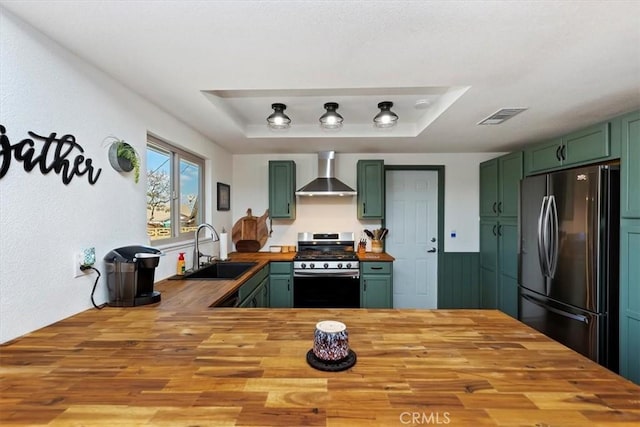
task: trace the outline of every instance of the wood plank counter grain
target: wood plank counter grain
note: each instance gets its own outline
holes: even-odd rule
[[[460,425],[569,425],[573,426],[636,425],[640,424],[640,388],[502,313],[490,310],[238,309],[214,309],[180,312],[148,306],[87,311],[0,346],[0,425],[82,426],[194,426],[223,425],[250,426],[396,426],[437,424]],[[315,323],[327,319],[341,320],[348,326],[350,346],[359,356],[355,366],[344,372],[321,372],[307,365],[305,354],[311,348]]]

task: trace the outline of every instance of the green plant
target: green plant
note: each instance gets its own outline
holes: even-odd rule
[[[121,171],[134,171],[134,179],[137,184],[139,180],[140,170],[140,160],[139,156],[134,147],[123,140],[118,138],[114,136],[110,136],[106,138],[113,141],[111,145],[115,145],[115,154],[118,159],[124,160],[130,163],[131,168],[124,168],[120,163],[119,166]]]
[[[129,144],[119,139],[118,144],[117,153],[118,157],[128,160],[131,164],[133,168],[134,172],[134,180],[137,184],[139,180],[140,170],[140,163],[138,155],[134,148]]]

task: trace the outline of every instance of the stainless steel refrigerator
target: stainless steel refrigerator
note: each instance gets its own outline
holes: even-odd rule
[[[618,372],[619,224],[619,170],[617,166],[596,165],[529,177],[521,180],[520,205],[519,320],[615,372]]]

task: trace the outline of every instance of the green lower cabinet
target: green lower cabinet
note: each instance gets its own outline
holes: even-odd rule
[[[442,268],[438,268],[438,291],[437,295],[438,299],[437,307],[440,309],[476,309],[480,307],[480,284],[479,252],[464,253],[460,252],[444,252],[438,255],[442,257]]]
[[[269,280],[266,277],[251,294],[246,298],[242,301],[239,307],[244,308],[260,308],[267,307],[268,299]]]
[[[498,249],[498,293],[497,308],[515,318],[518,318],[518,285],[517,281],[518,273],[518,248],[519,236],[517,219],[500,220],[497,230],[499,251]]]
[[[391,276],[386,276],[382,275],[378,276],[374,275],[361,276],[361,308],[392,308],[392,291]]]
[[[271,272],[270,276],[268,305],[272,308],[291,308],[293,305],[293,286],[292,263],[288,262],[271,262]]]
[[[391,262],[361,262],[360,265],[361,274],[360,279],[360,306],[363,308],[393,308],[393,275],[392,277],[393,266]]]
[[[518,227],[517,218],[503,218],[499,219],[481,218],[480,223],[480,304],[482,308],[491,309],[499,309],[517,319],[518,295],[517,285],[518,265]]]
[[[498,305],[497,302],[497,281],[498,279],[496,271],[482,267],[480,269],[480,307],[484,309],[496,309]]]
[[[640,384],[640,262],[640,220],[632,219],[621,219],[620,282],[620,374],[635,383]]]
[[[517,279],[502,274],[499,276],[498,287],[498,297],[497,306],[499,310],[517,319],[518,315],[518,284]]]
[[[265,279],[264,283],[261,287],[261,292],[259,296],[258,303],[258,307],[267,308],[270,306],[270,284],[268,279]]]

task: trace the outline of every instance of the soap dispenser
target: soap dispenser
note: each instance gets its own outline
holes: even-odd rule
[[[180,275],[184,275],[185,273],[185,265],[184,252],[180,252],[179,255],[177,263],[177,274]]]

